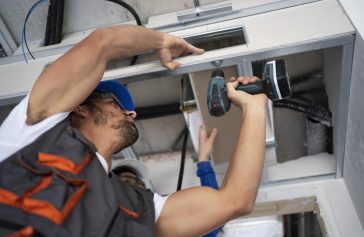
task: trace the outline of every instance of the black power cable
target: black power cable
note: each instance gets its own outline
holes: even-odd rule
[[[50,34],[50,38],[49,45],[54,45],[56,41],[55,38],[56,37],[57,25],[58,0],[50,0],[51,4],[51,19],[50,28],[51,26]]]
[[[58,0],[57,8],[56,27],[55,38],[55,42],[53,43],[57,44],[61,42],[62,38],[63,21],[64,11],[64,4],[65,0]]]
[[[106,0],[117,4],[118,4],[127,9],[134,17],[137,23],[137,25],[142,26],[142,24],[139,16],[133,7],[126,3],[126,2],[119,0]]]
[[[46,28],[44,40],[44,46],[48,46],[50,43],[51,21],[52,13],[51,15],[52,7],[52,0],[50,0],[50,4],[48,8],[48,13],[47,17]]]
[[[181,159],[178,182],[177,187],[177,191],[180,191],[182,186],[183,177],[185,164],[186,152],[187,148],[187,144],[189,132],[187,125],[185,128],[184,135],[182,150]]]
[[[60,43],[62,39],[63,20],[64,14],[64,8],[65,0],[50,0],[50,3],[48,12],[46,30],[44,40],[44,46],[52,45]]]
[[[276,101],[273,102],[274,107],[281,107],[286,108],[305,113],[309,118],[320,123],[329,127],[333,126],[332,125],[332,115],[330,111],[324,107],[313,103],[309,103],[308,101],[301,98],[288,98],[288,99]]]
[[[26,36],[26,24],[28,20],[30,15],[37,6],[43,2],[45,2],[45,0],[40,0],[38,1],[34,4],[33,5],[29,11],[28,12],[25,19],[23,28],[23,32],[24,42],[29,53],[32,58],[35,59],[35,58],[32,54],[28,46]]]
[[[120,5],[128,10],[134,17],[137,23],[137,25],[142,26],[142,24],[139,16],[135,10],[135,9],[125,2],[120,0],[106,0],[115,3],[119,5]],[[138,55],[134,55],[136,56],[133,56],[132,61],[131,60],[130,65],[135,65],[136,62],[138,58]]]

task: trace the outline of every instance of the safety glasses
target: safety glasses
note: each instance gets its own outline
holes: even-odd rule
[[[94,90],[96,91],[92,92],[90,96],[86,99],[84,103],[86,103],[95,99],[113,99],[119,106],[122,110],[126,110],[125,109],[123,105],[116,95],[112,92],[106,92],[98,90]]]

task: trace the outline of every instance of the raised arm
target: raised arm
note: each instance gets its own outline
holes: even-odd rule
[[[239,82],[245,84],[255,81],[257,77],[240,77],[237,80],[233,77],[227,84],[228,96],[236,106],[240,107],[242,111],[241,127],[236,147],[227,172],[220,190],[216,190],[206,187],[197,187],[191,188],[174,193],[168,198],[156,225],[156,236],[200,236],[234,218],[244,215],[249,214],[253,209],[260,181],[264,161],[265,141],[265,107],[267,99],[266,95],[250,95],[244,92],[235,90]]]
[[[172,58],[191,53],[199,54],[204,52],[202,49],[197,49],[180,38],[164,33],[138,26],[130,25],[122,25],[108,28],[98,29],[94,31],[87,37],[45,69],[38,78],[31,91],[27,114],[27,124],[29,125],[37,123],[50,116],[58,113],[71,111],[83,101],[88,96],[101,80],[106,67],[106,63],[110,60],[129,57],[142,52],[153,50],[157,52],[163,65],[170,69],[174,69],[180,64],[172,61]]]

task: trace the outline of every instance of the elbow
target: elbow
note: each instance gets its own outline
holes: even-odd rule
[[[89,40],[93,42],[98,44],[99,45],[106,45],[109,38],[109,34],[107,29],[105,28],[98,28],[91,32],[91,34],[89,36]]]
[[[250,202],[243,206],[243,208],[241,210],[241,214],[243,215],[247,215],[251,214],[254,210],[255,203],[254,201],[250,201]]]
[[[248,215],[252,213],[254,209],[255,201],[253,200],[243,200],[245,201],[240,200],[240,202],[236,203],[234,206],[233,217],[236,218],[243,216]]]
[[[95,51],[97,50],[99,53],[100,59],[104,58],[107,62],[108,61],[110,57],[110,53],[108,49],[109,49],[112,41],[111,37],[110,32],[111,31],[106,28],[98,28],[91,33],[88,38],[90,45],[92,45],[92,50]]]
[[[227,210],[229,210],[230,214],[230,215],[233,219],[236,218],[247,215],[251,214],[254,210],[255,202],[256,198],[256,194],[243,191],[236,192],[226,189],[223,187],[219,189],[225,194],[224,196],[224,203],[226,203]]]

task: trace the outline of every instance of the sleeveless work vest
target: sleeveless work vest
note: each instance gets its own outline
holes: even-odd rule
[[[32,143],[10,157],[0,164],[0,236],[85,236],[141,236],[145,237],[153,235],[154,214],[153,192],[133,187],[121,181],[114,175],[110,178],[102,167],[95,154],[96,148],[76,129],[71,127],[67,118],[42,135]]]

